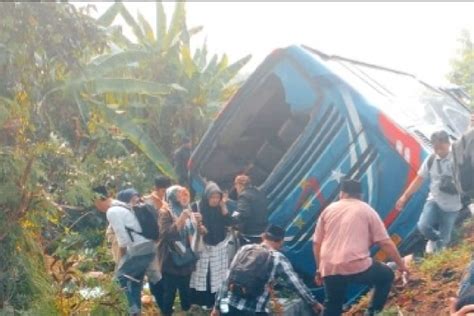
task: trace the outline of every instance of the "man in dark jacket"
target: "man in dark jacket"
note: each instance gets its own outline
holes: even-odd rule
[[[232,215],[236,220],[241,238],[240,239],[241,245],[261,242],[261,236],[268,224],[268,200],[264,193],[251,184],[251,179],[245,175],[240,175],[235,178],[234,184],[238,195],[237,208]]]
[[[474,200],[474,113],[471,116],[471,128],[463,134],[459,140],[453,143],[452,148],[454,166],[454,177],[460,191],[464,196],[467,202],[468,199]]]

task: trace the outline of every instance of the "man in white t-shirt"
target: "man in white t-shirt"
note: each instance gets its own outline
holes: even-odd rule
[[[437,131],[431,137],[434,154],[426,159],[418,172],[417,176],[398,200],[396,205],[397,209],[402,210],[410,198],[421,186],[426,179],[430,180],[430,189],[428,197],[417,225],[419,230],[422,234],[429,242],[429,247],[434,251],[438,251],[446,247],[450,241],[452,231],[460,210],[462,210],[461,197],[454,184],[453,161],[451,150],[451,145],[448,133],[444,131]]]
[[[106,215],[109,223],[112,227],[118,242],[120,252],[122,256],[126,253],[127,249],[131,247],[150,241],[138,233],[142,231],[139,223],[131,208],[138,204],[139,200],[139,194],[135,189],[131,188],[119,192],[117,196],[117,200],[112,202],[111,206],[107,211]]]

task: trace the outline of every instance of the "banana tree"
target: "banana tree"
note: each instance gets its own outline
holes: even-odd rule
[[[249,60],[250,56],[245,57],[232,64],[228,63],[228,58],[225,54],[221,57],[214,55],[209,60],[206,42],[191,54],[190,43],[191,37],[204,29],[200,26],[188,29],[186,22],[185,2],[177,2],[169,26],[162,2],[155,2],[156,18],[155,29],[139,12],[136,19],[132,16],[122,2],[116,2],[98,19],[99,23],[113,31],[114,42],[118,48],[122,49],[124,54],[129,50],[133,50],[135,57],[141,54],[141,58],[121,62],[130,65],[129,72],[135,79],[144,80],[149,80],[169,85],[182,87],[184,89],[174,89],[158,102],[147,102],[140,115],[135,111],[130,111],[126,116],[136,120],[142,119],[143,128],[148,131],[151,138],[158,140],[158,144],[169,156],[178,135],[187,134],[196,142],[205,131],[211,120],[239,86],[231,81],[239,71]],[[126,38],[113,24],[116,16],[121,16],[133,32],[136,42]]]
[[[205,131],[213,116],[217,114],[222,104],[234,93],[239,85],[231,82],[238,72],[249,60],[250,55],[230,65],[226,55],[221,56],[213,55],[209,61],[206,42],[191,55],[190,42],[191,37],[201,31],[203,27],[187,28],[185,6],[181,1],[177,3],[169,25],[161,2],[155,2],[156,20],[155,31],[139,12],[136,19],[130,14],[123,3],[117,1],[98,19],[98,23],[108,30],[111,38],[110,51],[92,60],[77,74],[71,75],[60,87],[53,89],[51,93],[61,90],[69,94],[74,99],[85,122],[92,106],[100,111],[107,122],[114,125],[165,174],[175,176],[169,160],[179,134],[188,134],[196,142]],[[113,24],[116,16],[121,16],[133,31],[136,41],[128,38]]]
[[[59,86],[51,90],[50,93],[62,91],[71,96],[75,101],[86,122],[88,120],[87,113],[91,113],[93,107],[99,111],[106,122],[117,127],[125,137],[149,158],[162,173],[172,177],[176,176],[166,155],[162,152],[157,144],[141,126],[138,122],[140,117],[128,115],[135,109],[145,109],[151,104],[159,104],[163,98],[175,91],[185,90],[177,84],[169,84],[133,77],[133,73],[138,65],[150,58],[150,53],[145,51],[128,50],[107,54],[95,59],[83,68],[80,75],[74,74]]]

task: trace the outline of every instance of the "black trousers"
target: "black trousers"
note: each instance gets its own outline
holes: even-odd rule
[[[194,304],[201,306],[205,306],[209,308],[211,308],[214,306],[216,293],[212,293],[211,290],[211,267],[209,266],[207,275],[206,280],[207,284],[206,287],[206,291],[198,291],[194,289],[190,289],[191,297],[191,303]]]
[[[347,286],[351,283],[356,283],[368,285],[375,288],[374,290],[368,310],[369,314],[381,311],[386,303],[394,278],[394,273],[387,265],[374,261],[371,267],[365,271],[357,274],[349,275],[336,275],[324,277],[324,289],[326,294],[324,316],[338,316],[342,314],[342,307],[345,300],[345,293]]]
[[[191,308],[190,295],[190,275],[185,276],[181,276],[163,273],[163,277],[161,281],[163,288],[163,294],[162,315],[172,315],[176,292],[179,291],[181,307],[183,311],[187,311]]]
[[[163,280],[158,281],[160,282],[154,283],[149,282],[149,288],[151,293],[154,297],[157,304],[161,311],[163,308],[163,299],[164,295]]]

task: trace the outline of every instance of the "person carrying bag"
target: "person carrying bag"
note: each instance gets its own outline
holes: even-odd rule
[[[161,261],[160,265],[163,277],[163,298],[162,315],[171,315],[173,311],[173,306],[177,290],[179,292],[182,311],[188,311],[191,305],[190,298],[190,290],[189,286],[191,273],[195,270],[196,263],[198,259],[198,247],[200,236],[205,229],[202,225],[201,221],[200,214],[193,214],[188,208],[190,197],[189,191],[185,188],[180,186],[172,186],[166,190],[166,200],[168,204],[161,209],[159,215],[159,219],[160,239],[158,245],[158,257]]]

